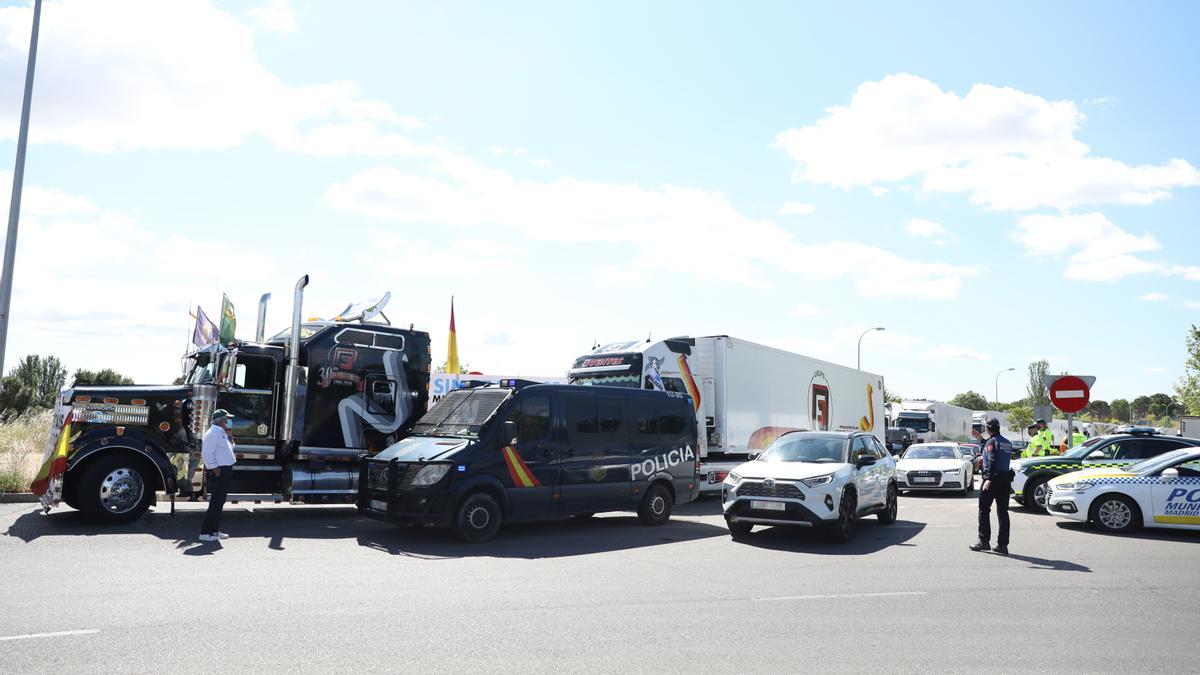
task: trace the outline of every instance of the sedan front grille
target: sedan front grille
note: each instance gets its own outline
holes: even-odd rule
[[[909,471],[907,474],[907,483],[914,485],[936,486],[940,484],[942,479],[942,473],[938,471]]]
[[[790,483],[775,483],[768,487],[764,482],[744,481],[736,488],[737,495],[741,497],[773,497],[803,499],[802,491],[795,485]]]

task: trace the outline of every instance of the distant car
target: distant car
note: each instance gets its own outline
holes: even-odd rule
[[[1048,496],[1049,512],[1054,515],[1073,520],[1092,523],[1101,530],[1115,533],[1128,532],[1144,526],[1181,529],[1200,530],[1200,448],[1191,447],[1172,451],[1122,469],[1100,468],[1074,472],[1052,479],[1049,484]]]
[[[755,525],[780,525],[825,528],[837,541],[845,541],[852,537],[858,518],[875,513],[882,524],[892,524],[897,518],[897,489],[894,460],[877,439],[869,433],[797,431],[781,435],[759,456],[731,470],[722,486],[722,506],[727,525],[733,538],[749,534]]]
[[[956,491],[965,496],[973,489],[974,468],[973,459],[963,453],[959,445],[955,443],[924,443],[911,445],[896,463],[896,482],[899,490]]]
[[[1084,469],[1096,468],[1117,469],[1181,448],[1200,447],[1200,440],[1162,436],[1150,428],[1132,427],[1129,432],[1094,438],[1060,456],[1036,457],[1015,461],[1012,466],[1015,476],[1012,486],[1013,498],[1020,504],[1032,510],[1042,511],[1046,510],[1046,488],[1050,480],[1059,476]]]
[[[964,455],[969,455],[976,474],[982,471],[982,452],[981,448],[978,444],[968,443],[958,443],[959,447],[962,451]]]
[[[886,430],[887,448],[890,453],[894,455],[899,455],[911,445],[916,442],[916,432],[912,429],[904,427],[891,427]]]

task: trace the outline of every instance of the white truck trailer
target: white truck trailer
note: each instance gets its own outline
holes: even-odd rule
[[[1182,437],[1195,438],[1200,438],[1200,416],[1195,416],[1185,415],[1180,418],[1180,434]]]
[[[894,425],[909,428],[916,432],[919,443],[942,441],[969,442],[973,439],[970,434],[974,414],[968,409],[937,401],[921,400],[903,400],[899,412],[893,421]]]
[[[568,374],[572,384],[635,387],[681,392],[692,397],[702,429],[700,492],[717,494],[729,470],[770,445],[778,436],[793,430],[868,430],[885,443],[881,376],[723,335],[608,344],[576,359]]]

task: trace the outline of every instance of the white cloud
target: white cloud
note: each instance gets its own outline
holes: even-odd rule
[[[789,272],[804,278],[823,281],[852,277],[861,295],[876,297],[948,298],[957,296],[964,278],[978,273],[973,267],[908,260],[881,248],[853,242],[836,241],[819,244],[799,244],[788,232],[771,221],[750,219],[735,209],[723,193],[666,185],[654,188],[562,178],[554,181],[527,180],[484,166],[467,157],[447,154],[432,162],[426,174],[409,173],[387,166],[366,170],[329,187],[325,199],[335,207],[372,217],[402,222],[472,228],[509,227],[534,240],[573,243],[609,243],[629,245],[635,253],[631,263],[642,269],[655,269],[768,288],[767,272]]]
[[[1138,299],[1142,301],[1153,302],[1166,300],[1168,296],[1159,292],[1151,292],[1141,295]]]
[[[1039,258],[1068,258],[1062,275],[1068,279],[1080,281],[1115,281],[1128,276],[1163,270],[1162,265],[1138,258],[1135,254],[1160,250],[1161,246],[1152,234],[1133,235],[1116,226],[1100,213],[1058,215],[1032,215],[1021,219],[1013,235],[1016,240],[1024,245],[1027,254]]]
[[[781,215],[811,215],[815,210],[815,205],[809,203],[795,202],[787,202],[777,211]]]
[[[1042,205],[1065,209],[1096,203],[1145,204],[1168,198],[1174,188],[1200,185],[1200,170],[1178,158],[1161,165],[1130,166],[1113,159],[1091,156],[1089,147],[1075,137],[1084,117],[1072,101],[1053,101],[1008,87],[976,84],[962,97],[923,78],[904,73],[860,85],[848,105],[827,108],[827,115],[811,125],[778,133],[775,143],[800,165],[794,178],[846,189],[860,185],[879,190],[882,184],[921,178],[924,192],[969,193],[973,202],[995,209],[1027,209]]]
[[[494,155],[498,156],[502,156],[505,152],[505,147],[498,145],[489,145],[488,150]]]
[[[810,304],[802,303],[793,310],[793,315],[799,317],[811,317],[818,316],[824,313],[824,309]]]
[[[102,3],[85,0],[46,2],[38,56],[36,120],[31,130],[31,142],[68,144],[93,152],[136,149],[222,149],[236,146],[249,136],[260,135],[279,147],[325,155],[370,151],[382,154],[376,143],[399,155],[412,152],[408,144],[393,134],[418,128],[421,120],[397,114],[386,102],[363,98],[354,82],[342,81],[295,85],[283,82],[260,63],[255,52],[253,29],[205,1],[114,0]],[[14,138],[27,54],[31,9],[26,6],[0,9],[0,139]],[[338,153],[337,144],[348,138],[347,148]]]
[[[1200,309],[1200,300],[1189,300],[1183,302],[1183,307],[1190,309]]]
[[[1200,266],[1188,266],[1176,265],[1171,268],[1169,273],[1176,276],[1179,276],[1188,281],[1200,281]]]
[[[647,284],[648,274],[643,270],[626,267],[604,266],[595,271],[593,275],[593,283],[597,288],[608,289],[625,289],[642,288]]]
[[[912,218],[906,225],[905,230],[909,235],[924,238],[931,239],[931,243],[938,245],[945,245],[949,243],[953,236],[939,223],[919,218]]]
[[[284,34],[288,34],[296,31],[298,27],[294,11],[288,0],[268,0],[263,4],[252,9],[247,13],[255,19],[266,30]]]
[[[56,188],[43,188],[27,184],[23,186],[20,212],[23,218],[27,216],[60,216],[64,215],[93,213],[97,211],[97,207],[91,200],[71,194]],[[0,186],[11,187],[13,178],[12,171],[0,171]],[[3,210],[7,215],[7,207]]]
[[[922,360],[947,361],[986,361],[991,359],[990,355],[982,353],[970,347],[951,345],[939,345],[923,352],[921,356]]]
[[[1159,374],[1169,372],[1168,369],[1159,367],[1145,367],[1145,373],[1150,374]]]

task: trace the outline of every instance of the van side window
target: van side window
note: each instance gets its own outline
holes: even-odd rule
[[[509,416],[509,420],[518,423],[518,442],[536,441],[548,437],[551,427],[550,404],[549,396],[532,396],[523,400],[519,408],[514,407]]]
[[[572,434],[594,434],[598,432],[597,402],[594,397],[574,396],[567,395],[565,400],[567,427]]]
[[[621,433],[625,430],[622,428],[623,418],[621,401],[612,399],[602,399],[599,404],[599,432],[605,434],[614,434]]]
[[[640,398],[631,397],[629,402],[631,417],[633,418],[636,428],[637,434],[658,434],[658,420],[655,408],[654,403]]]
[[[664,435],[677,436],[683,433],[686,428],[686,424],[685,417],[679,413],[682,412],[676,404],[659,410],[658,425],[659,433]]]

